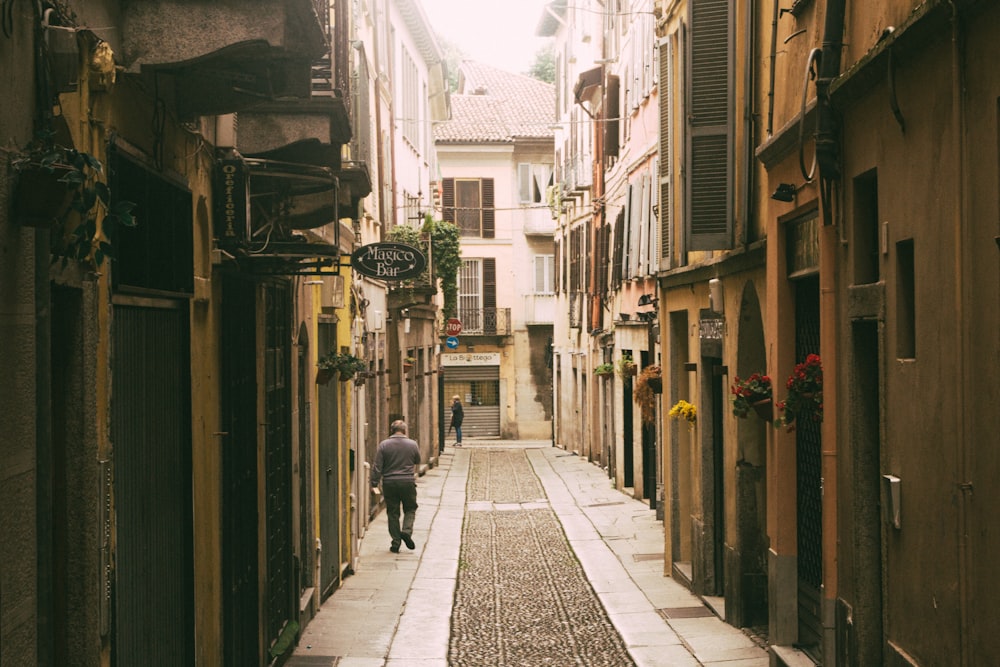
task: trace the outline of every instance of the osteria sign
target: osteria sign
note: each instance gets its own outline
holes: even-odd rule
[[[391,281],[399,281],[417,277],[423,272],[427,265],[426,257],[419,249],[405,244],[392,242],[367,244],[355,250],[351,257],[351,265],[353,269],[366,276]]]

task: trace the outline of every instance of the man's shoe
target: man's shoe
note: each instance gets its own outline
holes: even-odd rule
[[[390,546],[390,551],[393,553],[399,553],[400,549],[400,547],[398,544],[394,544]]]
[[[406,533],[401,533],[401,537],[403,541],[406,545],[408,549],[412,550],[415,549],[415,544],[410,534]]]

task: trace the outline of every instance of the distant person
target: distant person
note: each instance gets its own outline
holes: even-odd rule
[[[380,442],[377,448],[371,474],[371,487],[377,494],[380,481],[385,502],[388,521],[388,529],[391,539],[390,552],[399,553],[401,540],[411,550],[415,549],[412,533],[417,508],[416,469],[420,462],[420,454],[418,444],[407,436],[408,426],[403,420],[394,420],[390,427],[390,437]],[[400,507],[402,507],[402,526],[400,526]]]
[[[456,441],[455,446],[462,446],[462,431],[461,429],[464,417],[464,410],[459,396],[455,394],[451,408],[451,419],[450,426],[456,430]]]

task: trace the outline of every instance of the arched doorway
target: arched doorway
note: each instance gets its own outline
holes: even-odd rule
[[[736,540],[734,558],[736,569],[726,590],[727,621],[738,627],[766,628],[768,621],[767,555],[769,544],[766,528],[767,507],[766,502],[766,447],[768,422],[754,413],[746,418],[737,420],[736,465]],[[736,377],[745,378],[754,373],[766,374],[767,364],[761,308],[756,288],[752,282],[747,282],[743,290],[738,321]]]

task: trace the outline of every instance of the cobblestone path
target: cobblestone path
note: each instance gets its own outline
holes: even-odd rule
[[[588,581],[568,543],[556,515],[548,505],[545,494],[523,450],[490,450],[472,451],[455,600],[448,663],[454,667],[481,667],[590,666],[624,667],[634,664]]]

